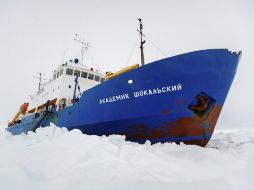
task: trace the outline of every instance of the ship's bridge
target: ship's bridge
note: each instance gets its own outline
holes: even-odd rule
[[[78,83],[80,88],[80,92],[82,93],[87,90],[105,81],[105,75],[100,71],[93,68],[90,68],[84,65],[78,64],[73,63],[75,62],[69,61],[64,64],[60,65],[57,69],[53,71],[51,79],[49,81],[42,84],[40,90],[30,99],[30,103],[29,108],[32,109],[38,106],[43,104],[49,100],[52,100],[56,98],[59,100],[64,98],[66,101],[66,105],[70,105],[72,100],[75,86],[75,79],[78,75]],[[78,95],[78,89],[77,92]]]

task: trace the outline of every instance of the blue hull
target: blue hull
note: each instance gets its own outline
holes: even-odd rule
[[[149,139],[152,143],[163,142],[183,142],[187,144],[196,144],[201,146],[205,146],[211,137],[215,126],[235,75],[240,57],[240,54],[232,53],[225,49],[212,49],[188,53],[168,58],[151,63],[121,75],[98,85],[90,89],[83,93],[79,101],[74,105],[59,111],[52,110],[52,113],[43,120],[41,127],[47,126],[52,122],[59,127],[65,127],[70,130],[75,129],[79,129],[84,133],[91,135],[107,135],[116,134],[125,135],[127,140],[142,143]],[[6,129],[13,134],[25,133],[31,129],[35,120],[35,113],[22,119],[21,123],[16,124]]]

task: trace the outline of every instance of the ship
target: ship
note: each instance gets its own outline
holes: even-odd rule
[[[178,144],[182,143],[205,147],[211,138],[220,114],[236,73],[242,51],[235,52],[224,49],[208,49],[189,52],[144,64],[144,53],[143,46],[145,42],[144,37],[142,20],[139,18],[139,24],[141,59],[141,64],[136,64],[123,69],[115,73],[98,71],[85,65],[78,59],[70,60],[57,67],[53,72],[51,79],[47,82],[41,83],[41,74],[38,92],[28,101],[23,104],[10,122],[6,130],[14,135],[26,134],[30,131],[36,132],[37,128],[50,126],[51,122],[58,127],[64,127],[69,130],[78,129],[84,134],[101,136],[118,135],[124,135],[127,141],[142,143],[149,141],[153,144],[171,142]],[[82,49],[87,48],[87,44],[81,41]]]

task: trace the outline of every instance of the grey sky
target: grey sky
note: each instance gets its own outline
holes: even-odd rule
[[[126,1],[114,0],[103,1],[99,0],[71,0],[51,1],[47,0],[39,1],[28,0],[18,1],[8,1],[0,0],[0,58],[1,62],[0,89],[0,122],[5,123],[13,116],[21,104],[28,99],[28,95],[34,93],[37,88],[37,82],[32,76],[41,71],[49,76],[54,67],[62,63],[64,49],[71,58],[79,54],[79,46],[73,40],[74,33],[77,33],[92,45],[86,57],[86,63],[103,70],[110,70],[115,71],[125,66],[140,62],[138,43],[128,64],[127,61],[138,35],[136,30],[138,26],[137,18],[142,16],[144,25],[144,32],[148,38],[156,44],[160,49],[155,48],[148,40],[145,46],[145,60],[148,62],[168,56],[195,50],[211,48],[228,48],[232,50],[242,50],[243,54],[236,77],[221,115],[219,122],[219,127],[254,127],[254,116],[254,89],[253,85],[254,79],[253,73],[254,69],[254,0],[214,0],[210,1],[200,0],[130,0]]]

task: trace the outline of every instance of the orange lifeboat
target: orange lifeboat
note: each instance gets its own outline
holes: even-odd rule
[[[8,127],[9,127],[16,123],[17,120],[22,113],[24,115],[27,111],[29,104],[30,103],[25,103],[21,105],[18,112],[16,113],[12,120],[8,123]]]

